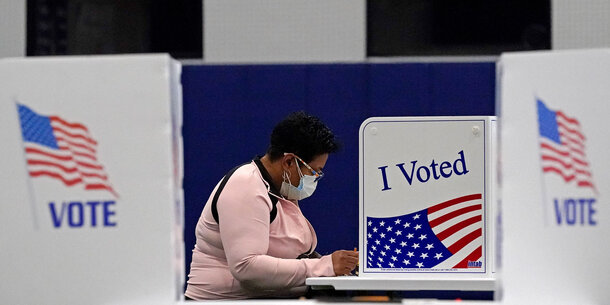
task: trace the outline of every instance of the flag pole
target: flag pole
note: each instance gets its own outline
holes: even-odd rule
[[[551,217],[548,212],[549,210],[549,204],[547,196],[546,181],[544,177],[544,173],[542,167],[542,162],[539,157],[540,171],[540,178],[542,198],[542,206],[544,218],[544,226],[547,227],[549,226],[549,217]],[[538,102],[541,101],[537,94],[535,95],[536,105],[537,124],[538,130],[537,129],[538,150],[538,154],[540,157],[542,153],[540,147],[541,147],[540,132],[540,122],[539,115]]]
[[[549,227],[549,218],[552,216],[548,214],[549,208],[548,206],[550,202],[548,201],[547,194],[546,185],[546,181],[544,177],[545,174],[542,170],[542,164],[540,164],[540,169],[541,173],[540,177],[541,183],[541,190],[542,194],[543,204],[542,208],[543,208],[544,219],[544,223],[545,227]]]
[[[36,201],[34,189],[29,172],[27,162],[27,158],[24,158],[24,162],[27,175],[27,183],[29,198],[34,229],[38,231],[39,229],[39,225],[37,212],[36,205]],[[22,151],[25,156],[25,145],[23,135],[23,129],[21,125],[21,119],[19,115],[19,105],[18,100],[14,99],[15,106],[16,106],[21,134],[22,142]]]

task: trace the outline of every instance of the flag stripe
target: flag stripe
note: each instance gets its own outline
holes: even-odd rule
[[[543,154],[541,157],[543,161],[552,161],[558,163],[563,167],[567,169],[571,169],[575,166],[574,165],[566,162],[556,157]]]
[[[580,159],[576,158],[573,157],[572,160],[576,163],[582,166],[587,167],[589,166],[589,163]]]
[[[585,148],[584,143],[569,136],[561,132],[560,133],[562,144],[570,145],[571,146],[581,150]]]
[[[573,170],[576,174],[571,174],[567,174],[559,168],[554,166],[548,165],[547,166],[543,166],[543,172],[553,172],[562,175],[562,176],[566,182],[570,182],[572,180],[577,177],[577,174],[579,174],[590,178],[593,175],[591,173],[585,170],[575,169]]]
[[[565,124],[561,121],[557,120],[559,121],[557,123],[560,128],[565,130],[567,132],[566,134],[575,135],[580,139],[576,141],[584,141],[585,139],[584,135],[578,130],[576,129],[571,128]]]
[[[573,159],[564,159],[544,153],[540,156],[544,166],[558,166],[563,168],[568,171],[583,171],[588,172],[587,167],[588,169],[588,163],[583,164],[582,162],[578,162]],[[573,161],[573,164],[568,162]]]
[[[112,190],[112,188],[104,184],[90,184],[86,186],[86,189],[97,189]]]
[[[585,156],[584,151],[578,148],[569,145],[561,146],[554,145],[550,144],[546,141],[542,141],[540,145],[541,148],[549,150],[563,157],[568,157],[573,153],[575,153],[584,158]]]
[[[468,262],[471,261],[471,262],[478,261],[482,256],[482,247],[480,246],[468,255],[466,258],[452,268],[468,268]]]
[[[563,141],[567,138],[568,138],[574,143],[578,145],[582,145],[586,142],[585,141],[584,135],[581,139],[581,134],[576,132],[573,128],[568,127],[558,122],[556,126],[557,130],[559,134],[562,138]],[[581,127],[577,127],[575,128],[579,128]]]
[[[87,145],[74,142],[62,137],[58,136],[56,136],[57,140],[58,143],[63,142],[64,142],[69,145],[67,146],[63,145],[60,145],[60,147],[65,148],[70,148],[70,146],[73,146],[84,149],[92,153],[95,153],[96,151],[95,149]]]
[[[578,120],[574,118],[571,118],[567,116],[561,111],[556,111],[557,116],[562,119],[568,122],[569,123],[580,126],[580,124]]]
[[[588,181],[577,181],[577,185],[582,187],[586,187],[595,188],[592,182]]]
[[[560,155],[564,157],[568,157],[570,156],[570,152],[561,150],[553,146],[546,143],[541,143],[541,148],[546,149],[548,149],[555,153]]]
[[[473,195],[468,195],[453,199],[447,201],[433,206],[428,208],[428,214],[431,214],[448,207],[457,204],[464,202],[473,200],[480,199],[482,198],[482,194],[471,194]]]
[[[103,167],[98,165],[93,164],[85,162],[76,161],[77,164],[86,168],[98,170],[103,170]]]
[[[60,169],[65,172],[68,173],[73,173],[78,171],[79,170],[75,167],[67,167],[57,163],[46,161],[40,160],[28,159],[27,162],[28,165],[44,165],[54,167]]]
[[[433,228],[442,223],[457,216],[473,211],[478,210],[482,208],[482,204],[477,204],[471,206],[465,207],[447,214],[435,219],[430,221],[430,226]]]
[[[479,221],[479,223],[475,223],[468,226],[456,232],[455,234],[451,235],[442,241],[441,241],[444,246],[448,247],[454,244],[460,240],[462,238],[473,231],[482,227],[482,225]],[[467,254],[463,254],[464,256]]]
[[[76,151],[72,151],[72,155],[73,154],[77,156],[82,157],[89,159],[93,161],[97,161],[96,157],[90,154],[85,153]]]
[[[477,215],[460,222],[441,232],[437,234],[437,237],[442,241],[451,235],[464,228],[474,223],[482,221],[482,215]]]
[[[585,153],[583,149],[573,147],[568,145],[567,148],[568,148],[570,152],[574,152],[578,154],[582,157],[584,158],[585,157]]]
[[[589,164],[584,157],[585,156],[575,155],[568,152],[569,156],[565,156],[564,154],[560,154],[561,151],[566,152],[566,150],[561,148],[566,146],[557,146],[550,143],[541,143],[541,160],[543,161],[543,165],[569,166],[570,168],[565,169],[570,169],[584,171],[589,172],[588,169]],[[549,146],[555,149],[547,148]]]
[[[465,246],[474,240],[478,237],[482,236],[482,230],[483,229],[479,228],[466,235],[459,240],[451,246],[447,247],[450,252],[454,254],[455,254]]]
[[[589,171],[576,168],[575,167],[574,171],[579,174],[589,177],[592,177],[592,175]]]
[[[65,179],[63,176],[57,173],[46,171],[30,171],[30,174],[32,177],[47,176],[60,180],[67,186],[72,186],[76,184],[78,184],[82,182],[82,178],[77,178],[70,180]]]
[[[79,134],[72,133],[59,127],[55,126],[53,126],[53,130],[54,132],[58,132],[68,137],[68,138],[72,138],[84,140],[92,145],[97,145],[97,142],[89,137]]]
[[[455,217],[432,228],[433,232],[437,234],[463,221],[475,216],[482,215],[482,211],[480,210],[475,210]],[[429,222],[433,219],[428,219]],[[446,212],[449,213],[449,211]],[[444,243],[447,244],[449,243]]]
[[[76,129],[80,129],[86,132],[88,132],[88,131],[87,127],[81,124],[77,123],[70,123],[64,120],[57,116],[49,116],[49,119],[52,121],[60,123],[70,128]]]
[[[577,185],[579,186],[586,187],[590,187],[594,188],[594,186],[590,179],[584,178],[586,179],[579,179],[576,175],[572,174],[568,174],[564,173],[561,169],[554,167],[550,167],[546,166],[548,167],[543,167],[543,172],[552,172],[557,174],[561,176],[566,183],[568,183],[572,181],[572,180],[576,180]]]
[[[67,161],[72,160],[72,157],[68,155],[60,155],[47,152],[37,148],[31,147],[26,147],[25,149],[26,153],[35,154],[39,154],[45,156],[62,161]]]
[[[108,180],[106,175],[102,174],[93,173],[81,172],[82,176],[89,178],[98,178],[102,180],[106,181]]]

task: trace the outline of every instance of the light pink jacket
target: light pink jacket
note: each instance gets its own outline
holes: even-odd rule
[[[296,202],[283,199],[277,200],[277,217],[270,224],[270,213],[272,206],[265,177],[269,178],[266,170],[262,170],[253,162],[237,169],[230,178],[222,191],[217,203],[219,222],[214,221],[211,210],[211,202],[218,185],[210,196],[201,215],[196,228],[196,244],[193,250],[191,269],[185,295],[193,299],[237,299],[294,295],[302,294],[306,291],[305,282],[306,277],[334,276],[332,261],[330,255],[317,259],[295,259],[301,254],[314,251],[317,241],[314,229],[302,213]]]

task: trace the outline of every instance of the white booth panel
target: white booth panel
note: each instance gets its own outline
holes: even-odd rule
[[[33,58],[0,60],[0,111],[1,165],[0,182],[3,191],[0,207],[0,270],[2,303],[10,304],[107,304],[126,303],[167,304],[181,299],[184,274],[182,227],[182,209],[181,102],[179,83],[180,65],[166,55],[126,56]]]

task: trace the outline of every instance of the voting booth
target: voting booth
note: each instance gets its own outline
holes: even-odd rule
[[[608,261],[610,254],[607,239],[610,232],[610,211],[608,204],[610,165],[608,154],[610,143],[608,139],[610,102],[610,49],[517,53],[502,54],[499,64],[500,108],[499,118],[501,133],[501,212],[503,233],[501,274],[504,304],[607,304],[610,297],[610,265]]]
[[[337,289],[393,290],[444,290],[491,291],[495,290],[494,249],[494,222],[495,208],[494,187],[495,117],[486,116],[460,117],[385,117],[369,118],[361,124],[359,136],[359,187],[360,209],[359,237],[360,261],[358,277],[341,277],[333,279],[308,279],[308,285],[330,285]]]
[[[182,142],[180,130],[182,122],[180,75],[181,65],[166,55],[30,58],[0,60],[0,111],[1,165],[0,182],[2,191],[0,209],[0,271],[2,301],[9,304],[168,304],[181,299],[184,277],[182,167]]]

